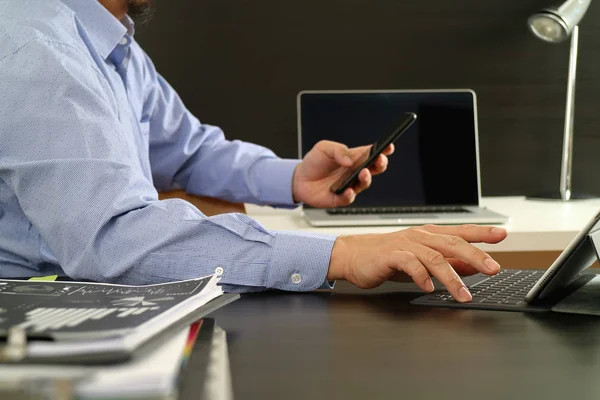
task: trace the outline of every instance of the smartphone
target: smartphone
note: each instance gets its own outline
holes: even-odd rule
[[[376,160],[379,155],[391,144],[395,142],[398,138],[404,134],[417,118],[416,113],[409,112],[404,113],[400,121],[396,126],[392,133],[380,137],[372,146],[369,152],[362,157],[360,157],[350,169],[335,183],[331,186],[330,190],[337,195],[341,194],[348,188],[354,186],[357,182],[360,171],[371,166]]]

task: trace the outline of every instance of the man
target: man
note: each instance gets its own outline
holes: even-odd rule
[[[459,302],[472,299],[459,275],[481,271],[490,275],[499,272],[499,264],[469,242],[497,243],[505,238],[506,231],[489,227],[422,227],[389,234],[340,237],[302,233],[269,231],[246,215],[230,214],[208,218],[187,202],[179,200],[158,201],[157,191],[183,187],[188,193],[277,206],[290,206],[303,202],[320,208],[351,204],[356,194],[370,186],[372,174],[384,172],[388,157],[381,156],[371,171],[361,171],[359,185],[337,197],[327,189],[364,151],[329,142],[319,143],[302,161],[278,159],[270,150],[247,143],[226,141],[218,128],[202,124],[188,111],[133,38],[134,26],[127,14],[144,17],[152,8],[151,0],[0,0],[0,277],[18,277],[57,274],[77,279],[138,284],[193,278],[220,271],[225,291],[248,291],[269,288],[297,291],[330,288],[333,280],[344,279],[366,289],[409,275],[425,292],[434,290],[430,275],[437,277]]]

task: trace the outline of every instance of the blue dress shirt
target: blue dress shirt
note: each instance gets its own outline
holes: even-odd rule
[[[335,237],[330,236],[268,230],[244,214],[227,214],[208,218],[188,202],[176,199],[159,201],[157,191],[184,187],[187,192],[235,201],[282,206],[292,206],[291,179],[297,160],[282,160],[263,147],[225,139],[220,128],[202,124],[192,115],[133,38],[133,24],[128,17],[120,22],[96,0],[0,0],[0,277],[22,277],[57,274],[77,279],[134,284],[147,284],[202,276],[223,270],[221,282],[228,291],[246,291],[270,288],[299,291],[327,287],[326,274]]]

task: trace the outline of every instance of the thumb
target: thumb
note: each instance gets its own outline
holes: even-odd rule
[[[331,141],[321,141],[316,144],[315,148],[328,157],[335,160],[338,164],[344,167],[351,167],[353,163],[349,150],[347,146],[343,144]]]

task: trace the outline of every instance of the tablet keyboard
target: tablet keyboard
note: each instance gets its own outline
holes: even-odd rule
[[[496,309],[508,310],[513,309],[518,310],[528,306],[524,298],[530,290],[541,277],[545,271],[525,270],[501,270],[498,274],[483,280],[469,287],[473,298],[471,302],[467,303],[457,303],[447,291],[431,293],[413,300],[411,304],[427,306],[461,308]]]

